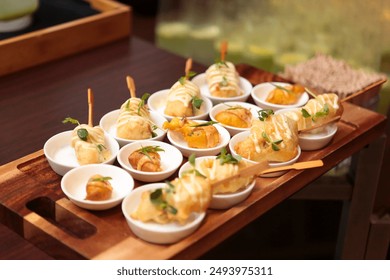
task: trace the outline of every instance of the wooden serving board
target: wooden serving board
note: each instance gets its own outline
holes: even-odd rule
[[[63,259],[192,259],[198,257],[267,211],[292,195],[352,154],[356,152],[381,135],[384,131],[385,117],[369,110],[347,103],[335,137],[328,146],[318,151],[302,152],[299,161],[321,159],[325,162],[323,167],[302,171],[292,170],[278,178],[258,178],[252,194],[243,202],[227,210],[208,210],[205,220],[196,232],[179,242],[171,245],[157,245],[146,242],[136,237],[129,228],[119,206],[105,211],[90,211],[79,208],[69,201],[62,192],[60,186],[61,177],[53,172],[41,150],[0,167],[0,222],[4,224],[54,258]],[[136,181],[136,186],[143,184]]]
[[[0,41],[0,52],[1,56],[0,71],[0,76],[12,73],[34,66],[77,53],[129,36],[131,32],[131,11],[130,7],[112,0],[83,0],[89,3],[91,7],[99,12],[98,14],[43,29]]]

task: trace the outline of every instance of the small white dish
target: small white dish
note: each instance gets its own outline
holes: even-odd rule
[[[240,106],[249,109],[251,112],[253,117],[252,120],[258,118],[258,114],[257,112],[262,109],[259,107],[255,105],[249,103],[243,102],[225,102],[216,105],[212,108],[209,115],[211,120],[216,121],[215,116],[220,112],[229,108],[229,107]],[[228,125],[219,122],[219,124],[227,129],[231,136],[233,136],[237,134],[238,133],[245,131],[250,130],[250,126],[247,128],[241,128]]]
[[[134,140],[122,138],[117,136],[117,132],[116,123],[119,116],[120,110],[118,109],[105,114],[100,120],[99,125],[108,133],[119,143],[120,147],[122,147],[127,144],[138,141],[144,141],[142,140]],[[156,112],[150,111],[150,119],[158,128],[154,132],[158,135],[146,140],[155,140],[162,141],[166,135],[166,131],[162,129],[163,123],[167,120],[162,116]]]
[[[245,102],[249,97],[251,93],[253,87],[251,83],[246,79],[242,77],[239,77],[239,85],[242,90],[243,90],[243,94],[239,96],[231,97],[218,97],[211,95],[207,82],[206,77],[206,73],[202,73],[193,77],[191,81],[197,85],[200,89],[202,95],[208,98],[212,101],[214,105],[224,102],[234,101],[239,102]]]
[[[245,200],[249,196],[253,189],[255,185],[255,180],[243,189],[233,193],[219,194],[213,194],[212,199],[210,203],[209,208],[214,209],[227,209],[232,207]],[[184,171],[192,169],[191,163],[187,162],[179,169],[179,177],[181,177]],[[214,159],[217,156],[206,156],[202,157],[195,158],[195,163],[197,163],[210,158]]]
[[[271,103],[267,102],[266,99],[269,94],[275,87],[273,84],[284,87],[292,84],[287,83],[279,82],[278,82],[266,82],[257,85],[253,87],[251,94],[252,97],[255,103],[260,107],[264,109],[271,109],[275,111],[282,109],[291,108],[295,108],[300,107],[305,105],[309,99],[309,96],[307,92],[304,92],[297,101],[296,103],[289,105],[283,105]]]
[[[147,102],[148,104],[149,109],[160,114],[161,115],[169,121],[173,119],[175,117],[168,115],[164,113],[168,97],[169,89],[163,89],[165,90],[161,90],[154,93],[149,97]],[[199,110],[197,111],[195,116],[187,117],[187,119],[194,120],[206,120],[211,109],[213,105],[210,99],[206,98],[202,95],[203,102]]]
[[[46,157],[52,169],[59,175],[64,176],[67,172],[76,167],[80,166],[77,160],[74,148],[71,147],[72,130],[59,133],[55,135],[50,138],[45,142],[43,150]],[[108,160],[101,163],[105,164],[113,164],[116,158],[119,151],[119,145],[115,139],[107,133],[105,133],[105,140],[107,144],[107,148],[110,150],[111,156]]]
[[[336,133],[338,129],[338,127],[336,123],[332,123],[334,124],[329,124],[325,126],[305,132],[302,132],[298,134],[299,142],[299,144],[302,150],[307,151],[317,150],[322,148],[329,144],[329,143],[332,139]]]
[[[73,203],[82,208],[90,210],[105,210],[119,205],[126,196],[131,192],[134,187],[134,181],[130,174],[129,174],[124,170],[116,166],[104,164],[93,164],[77,167],[65,174],[61,181],[61,188],[64,193]],[[88,180],[95,174],[99,174],[103,176],[111,177],[110,183],[113,189],[112,196],[110,199],[100,201],[86,200],[86,188]]]
[[[222,148],[226,147],[228,144],[230,139],[230,135],[228,131],[222,126],[218,124],[214,124],[219,133],[220,137],[220,142],[217,146],[210,148],[190,148],[180,132],[176,132],[174,131],[168,130],[167,137],[171,144],[178,148],[185,157],[189,157],[191,154],[195,154],[196,157],[205,156],[210,156],[219,154]],[[199,120],[198,123],[202,123],[207,122]]]
[[[241,155],[237,154],[234,148],[236,144],[244,140],[249,137],[250,133],[250,131],[246,131],[240,133],[233,136],[229,143],[229,149],[233,156],[239,156]],[[296,156],[292,159],[288,161],[284,162],[269,162],[269,164],[270,168],[290,165],[296,162],[299,158],[301,154],[301,149],[299,145],[298,148],[298,152]],[[261,175],[259,176],[264,177],[277,177],[282,175],[288,171],[280,171],[278,172],[274,172]],[[241,159],[254,164],[258,162],[251,160],[250,160],[243,157]]]
[[[119,163],[121,167],[131,174],[134,179],[145,182],[156,182],[161,181],[169,177],[179,168],[183,161],[183,157],[180,151],[175,147],[171,145],[164,142],[156,141],[138,141],[133,143],[128,144],[121,148],[118,154],[117,158]],[[158,146],[164,150],[164,152],[159,152],[161,159],[161,165],[162,171],[156,172],[148,172],[136,170],[130,163],[128,159],[129,155],[133,152],[141,148],[147,146]]]
[[[154,183],[141,186],[133,190],[122,202],[122,211],[130,228],[135,235],[148,242],[159,244],[171,244],[177,242],[191,234],[199,227],[205,216],[205,213],[192,213],[189,218],[186,224],[182,225],[176,222],[172,222],[165,224],[159,224],[155,222],[144,222],[134,219],[130,216],[137,208],[141,200],[141,196],[143,192],[160,188],[163,188],[167,185],[164,183]]]

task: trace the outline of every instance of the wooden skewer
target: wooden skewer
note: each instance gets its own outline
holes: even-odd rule
[[[187,80],[189,79],[190,69],[191,71],[192,65],[192,58],[188,58],[186,62],[185,69],[185,76]]]
[[[88,88],[88,125],[92,127],[93,127],[93,104],[94,102],[93,93],[91,89],[92,88]]]
[[[246,167],[241,170],[240,170],[239,174],[234,175],[215,182],[211,185],[211,187],[215,187],[216,186],[227,182],[233,179],[235,179],[241,177],[245,177],[256,176],[260,174],[265,170],[269,168],[268,160],[264,160],[260,162],[255,164],[248,167]]]
[[[220,53],[221,57],[220,57],[222,62],[226,61],[225,60],[226,55],[227,51],[227,43],[226,41],[222,41],[220,48]]]
[[[312,91],[312,90],[307,87],[305,87],[305,91],[314,98],[317,98],[317,94]]]
[[[136,97],[135,84],[133,78],[131,76],[127,76],[126,78],[127,84],[127,86],[130,92],[130,96],[131,98],[135,98]]]
[[[294,169],[299,170],[312,168],[324,166],[322,160],[312,160],[314,161],[310,161],[295,163],[291,165],[278,167],[270,168],[262,171],[260,175],[270,173],[287,170]]]
[[[334,122],[338,121],[341,117],[342,116],[336,116],[332,118],[331,118],[324,122],[320,124],[312,126],[312,127],[307,128],[299,130],[299,132],[305,132],[321,127],[331,123]]]

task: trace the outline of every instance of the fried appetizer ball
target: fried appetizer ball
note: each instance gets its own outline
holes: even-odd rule
[[[215,119],[219,122],[225,125],[231,126],[239,128],[248,128],[251,126],[252,120],[252,114],[250,110],[241,106],[232,106],[228,108],[219,112],[215,115]]]
[[[212,125],[214,122],[201,123],[183,118],[184,119],[174,118],[169,122],[165,122],[163,126],[164,129],[168,129],[176,132],[181,133],[184,139],[187,143],[189,147],[202,149],[203,148],[211,148],[217,146],[220,142],[220,136],[218,131],[216,127]]]
[[[240,88],[239,81],[239,76],[233,63],[225,61],[221,61],[210,66],[206,71],[206,79],[209,89],[211,95],[217,97],[234,97],[242,95],[244,91]]]
[[[199,87],[191,81],[187,79],[180,79],[169,90],[167,103],[164,112],[167,115],[175,117],[188,117],[195,116],[201,105],[203,101],[201,98],[200,91]]]
[[[161,158],[159,153],[157,152],[161,151],[165,151],[158,146],[147,146],[139,149],[131,153],[128,159],[133,168],[140,171],[151,172],[157,172],[162,171],[161,164]]]
[[[90,164],[95,163],[100,163],[105,161],[109,158],[111,154],[106,145],[104,132],[102,128],[98,126],[92,127],[86,124],[81,124],[74,129],[72,133],[71,146],[74,148],[77,160],[80,165]]]
[[[140,203],[135,211],[131,215],[132,218],[139,220],[143,222],[148,222],[152,221],[157,223],[164,224],[171,222],[177,222],[181,224],[185,224],[192,213],[195,212],[200,213],[205,212],[211,201],[211,187],[209,181],[204,177],[190,172],[181,178],[177,178],[172,181],[167,183],[164,188],[160,188],[152,191],[147,191],[142,194]]]
[[[112,177],[105,177],[101,175],[97,174],[91,177],[88,181],[86,186],[86,190],[87,194],[85,199],[87,200],[100,201],[110,199],[112,195],[113,188],[110,183],[109,181]]]

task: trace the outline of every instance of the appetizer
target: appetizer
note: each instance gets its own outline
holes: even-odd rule
[[[234,148],[237,153],[243,157],[255,161],[261,161],[262,159],[266,159],[271,162],[284,162],[293,159],[298,153],[298,132],[297,125],[295,121],[282,114],[274,115],[272,110],[261,110],[259,113],[259,119],[253,121],[249,137],[243,141],[237,143]]]
[[[224,110],[222,110],[215,115],[215,119],[219,122],[225,125],[231,126],[239,128],[248,128],[251,126],[252,120],[252,114],[250,110],[239,105],[235,106],[228,106],[228,108]]]
[[[146,99],[148,98],[149,94],[144,94],[141,99],[136,97],[129,98],[126,102],[121,105],[120,112],[119,116],[116,123],[117,131],[117,136],[121,138],[135,140],[146,139],[151,138],[155,136],[154,130],[156,127],[150,119],[150,115],[148,110],[145,104]]]
[[[342,115],[343,111],[343,107],[339,99],[338,95],[331,93],[317,95],[315,98],[309,100],[306,105],[300,108],[296,108],[282,113],[297,122],[298,131],[306,130],[312,127],[316,127],[329,120]]]
[[[157,153],[165,150],[163,149],[158,146],[147,146],[139,149],[131,153],[129,157],[128,158],[129,162],[133,168],[140,171],[151,172],[157,172],[162,171],[161,164],[161,158],[159,153]]]
[[[190,148],[200,148],[198,149],[211,148],[217,146],[221,141],[219,132],[215,126],[212,125],[216,122],[212,121],[201,123],[191,120],[184,118],[181,119],[177,118],[173,118],[170,122],[166,122],[163,124],[163,128],[180,133]]]
[[[288,105],[295,104],[301,96],[305,91],[305,89],[303,86],[295,84],[293,85],[280,86],[275,84],[272,84],[275,88],[269,93],[265,101],[270,103],[282,105]]]
[[[113,179],[110,177],[106,177],[99,174],[98,174],[91,176],[88,181],[86,186],[86,190],[87,194],[85,199],[87,200],[100,201],[110,199],[112,195],[113,188],[109,181],[109,180]]]
[[[200,213],[205,212],[211,201],[211,189],[209,181],[203,175],[194,173],[188,173],[185,176],[166,182],[165,188],[160,188],[155,190],[142,193],[141,200],[136,210],[131,215],[132,218],[145,222],[150,222],[152,221],[161,224],[165,224],[171,222],[178,222],[181,224],[185,224],[192,213],[196,212]]]
[[[109,159],[111,155],[110,150],[107,149],[107,145],[105,141],[105,137],[104,130],[99,126],[93,127],[93,121],[92,117],[93,113],[93,94],[91,90],[92,89],[88,89],[88,101],[89,109],[88,124],[80,124],[78,120],[69,117],[64,120],[63,123],[68,123],[77,124],[77,127],[72,131],[71,145],[74,149],[78,163],[81,165],[96,163],[101,163]]]
[[[250,164],[244,161],[243,161],[238,157],[234,157],[230,154],[227,153],[225,148],[223,148],[220,155],[215,158],[208,158],[201,160],[196,161],[190,157],[189,160],[190,164],[193,166],[193,170],[188,170],[184,172],[194,172],[194,170],[202,174],[207,177],[211,185],[216,182],[235,175],[240,173],[241,170]],[[225,183],[221,183],[213,186],[212,191],[213,194],[224,194],[237,192],[245,188],[255,179],[254,176],[250,176],[246,177],[237,177]]]
[[[223,41],[221,45],[221,56],[219,61],[209,67],[206,71],[206,79],[211,96],[222,97],[234,97],[242,95],[243,91],[240,87],[239,75],[233,63],[229,62],[225,60],[225,56],[227,51],[227,42]]]
[[[188,117],[195,116],[197,112],[200,108],[203,101],[201,98],[200,91],[199,87],[188,79],[192,76],[196,74],[190,71],[192,60],[188,59],[186,65],[186,75],[182,77],[170,88],[166,105],[164,112],[167,115],[175,117]]]

